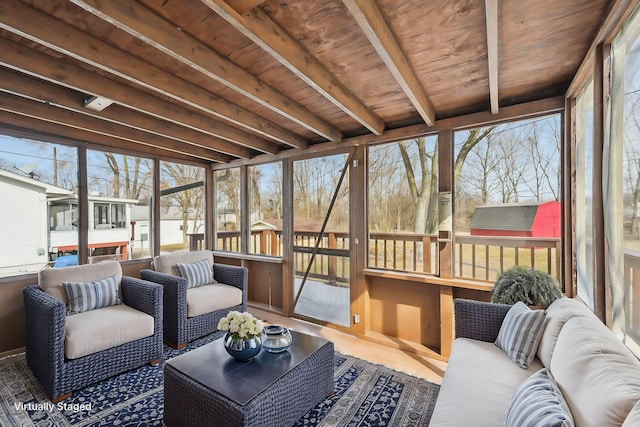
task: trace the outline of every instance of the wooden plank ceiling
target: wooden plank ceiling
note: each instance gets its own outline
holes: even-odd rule
[[[382,135],[385,131],[415,124],[432,125],[438,120],[476,112],[498,113],[502,107],[564,94],[590,45],[608,5],[606,0],[431,0],[265,0],[1,0],[0,13],[0,125],[6,130],[34,130],[103,146],[179,159],[220,163],[298,149],[366,134]],[[99,112],[85,107],[85,100],[98,96],[113,102]]]

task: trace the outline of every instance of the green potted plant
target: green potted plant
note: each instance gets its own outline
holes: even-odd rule
[[[557,281],[549,274],[530,267],[518,266],[514,266],[499,275],[493,288],[491,301],[495,303],[509,304],[511,305],[521,301],[529,306],[545,308],[555,300],[562,297],[561,288]]]

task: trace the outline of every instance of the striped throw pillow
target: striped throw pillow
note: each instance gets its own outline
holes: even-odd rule
[[[546,312],[543,310],[530,310],[523,302],[519,301],[510,308],[504,319],[495,342],[496,345],[506,352],[509,357],[520,367],[525,369],[529,367],[535,356],[542,334]]]
[[[206,259],[193,263],[179,263],[175,265],[178,275],[187,279],[187,288],[193,288],[212,283],[213,279],[211,267],[207,259]]]
[[[63,286],[67,294],[68,301],[67,314],[75,314],[103,307],[120,304],[122,303],[119,293],[118,280],[117,275],[110,276],[112,277],[97,281],[84,283],[82,282],[63,282]]]
[[[512,397],[505,421],[505,427],[536,427],[540,426],[559,427],[574,427],[574,422],[569,407],[560,390],[553,378],[546,368],[543,368],[523,382]]]

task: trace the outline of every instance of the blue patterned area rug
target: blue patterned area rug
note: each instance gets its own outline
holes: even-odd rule
[[[68,426],[163,426],[163,382],[162,365],[142,367],[95,384],[73,393],[72,397],[56,405],[52,404],[28,367],[23,353],[0,360],[0,427],[25,426],[51,427]],[[335,393],[321,402],[297,422],[296,426],[427,426],[439,391],[439,386],[424,380],[352,357],[335,353]],[[219,332],[196,341],[180,351],[165,347],[165,358],[169,359],[220,337]]]

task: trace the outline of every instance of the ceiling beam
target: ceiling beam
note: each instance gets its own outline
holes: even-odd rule
[[[283,94],[227,59],[138,3],[115,0],[104,2],[97,0],[70,0],[75,4],[164,53],[208,77],[245,96],[267,108],[331,141],[341,140],[342,136],[339,130]]]
[[[499,8],[498,0],[485,0],[486,31],[487,37],[488,65],[490,104],[490,109],[493,114],[498,114],[499,110],[499,98],[498,75],[498,42]]]
[[[170,98],[180,103],[185,104],[215,118],[234,124],[261,136],[267,136],[274,140],[298,148],[306,145],[306,141],[301,137],[211,93],[194,84],[190,83],[81,31],[72,26],[45,14],[16,0],[3,0],[0,4],[0,27],[68,56]],[[279,150],[276,144],[220,122],[217,126],[217,136],[236,143],[249,145],[262,152],[273,154]]]
[[[140,145],[102,134],[93,133],[84,130],[9,112],[4,112],[0,126],[3,132],[20,138],[39,139],[38,136],[45,135],[51,135],[45,139],[50,142],[54,141],[60,143],[73,146],[86,146],[90,149],[127,153],[137,156],[147,156],[155,158],[160,158],[189,163],[202,163],[202,161],[194,157],[170,151],[161,148]]]
[[[131,143],[160,148],[177,153],[184,154],[210,161],[221,162],[228,162],[230,158],[214,151],[181,143],[171,139],[157,136],[92,117],[79,115],[71,111],[62,109],[48,104],[23,98],[16,95],[0,92],[0,111],[9,112],[57,124],[107,136]]]
[[[136,111],[179,125],[206,135],[218,138],[220,134],[228,130],[239,133],[238,137],[242,137],[243,133],[222,123],[158,98],[147,93],[116,82],[35,50],[27,48],[19,44],[0,38],[0,49],[3,53],[0,57],[0,65],[87,94],[104,96]],[[269,154],[273,154],[279,152],[279,147],[272,143],[247,134],[241,145],[220,139],[216,147],[219,151],[238,157],[252,157],[253,153],[247,147]],[[102,112],[106,114],[107,109]]]
[[[414,71],[379,9],[374,0],[342,0],[345,5],[388,68],[426,124],[430,126],[435,122],[435,110],[433,104],[424,91]]]
[[[205,4],[253,42],[263,49],[288,69],[327,99],[376,135],[382,135],[385,125],[382,119],[359,100],[331,74],[327,70],[317,59],[309,54],[301,45],[259,8],[254,8],[246,14],[240,14],[224,0],[201,0]]]
[[[227,0],[227,3],[236,11],[241,14],[245,14],[264,2],[266,0]]]
[[[75,91],[0,67],[0,80],[2,84],[1,91],[11,93],[77,113],[160,136],[173,139],[185,145],[183,152],[187,152],[190,145],[195,147],[204,148],[220,153],[219,146],[224,144],[233,145],[228,142],[213,138],[201,133],[127,109],[115,103],[98,113],[83,106],[83,96]],[[226,155],[220,155],[218,161],[230,161],[233,157]],[[250,152],[250,150],[235,146],[233,148]],[[250,158],[250,155],[234,157]]]

